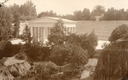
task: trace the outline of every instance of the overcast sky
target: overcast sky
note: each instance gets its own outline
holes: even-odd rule
[[[30,0],[36,5],[37,13],[39,13],[43,11],[48,11],[52,10],[58,14],[62,14],[60,15],[67,14],[72,14],[74,11],[79,10],[84,10],[82,9],[87,8],[91,10],[97,5],[101,5],[105,7],[105,9],[107,9],[111,7],[114,7],[116,9],[122,9],[120,8],[128,9],[128,0]],[[10,0],[6,3],[4,4],[7,5],[13,5],[14,3],[18,4],[22,4],[26,2],[27,1],[29,0]],[[1,2],[5,0],[0,0]]]

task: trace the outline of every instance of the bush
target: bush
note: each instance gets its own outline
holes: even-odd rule
[[[31,61],[41,61],[45,60],[49,57],[50,51],[49,47],[44,47],[40,45],[42,44],[35,42],[30,44],[29,43],[25,45],[25,48],[23,48],[27,50],[25,50],[26,52],[27,57],[28,56]]]
[[[57,65],[62,65],[70,63],[71,64],[76,68],[77,66],[77,68],[81,66],[82,65],[86,64],[87,60],[88,60],[87,55],[87,51],[82,49],[80,46],[76,45],[68,44],[70,45],[57,45],[52,48],[50,56],[51,61],[55,62]]]
[[[69,44],[73,44],[77,45],[83,49],[88,51],[88,55],[86,56],[91,57],[93,57],[95,52],[95,48],[97,45],[97,41],[98,41],[97,37],[94,32],[93,30],[89,35],[85,34],[81,35],[73,34],[68,35],[66,38],[66,43]]]
[[[0,59],[4,57],[10,57],[15,55],[16,54],[21,50],[22,46],[21,44],[15,45],[11,44],[11,42],[7,41],[0,41],[0,47],[1,45],[0,52]]]
[[[128,50],[128,44],[127,46],[128,42],[127,41],[123,41],[121,42],[115,43],[116,40],[121,38],[124,37],[125,37],[126,40],[128,37],[127,38],[128,30],[128,26],[124,24],[119,26],[115,29],[114,30],[109,38],[109,40],[112,42],[108,45],[104,45],[104,50],[102,51],[100,56],[99,59],[95,72],[94,80],[121,80],[121,78],[124,80],[123,77],[125,77],[128,73],[128,53],[127,48]]]
[[[66,37],[65,32],[66,32],[64,27],[63,22],[62,20],[58,20],[58,21],[53,28],[50,29],[50,33],[51,33],[48,37],[49,44],[53,44],[58,45],[59,44],[63,44],[63,43],[65,39],[65,35]]]
[[[102,51],[100,56],[98,62],[95,72],[94,80],[117,80],[126,76],[124,75],[127,75],[128,71],[128,64],[127,66],[128,62],[128,53],[126,49],[123,45],[119,43],[120,44],[114,43],[113,43],[109,45],[106,45],[104,50]]]
[[[37,62],[39,63],[34,63],[32,66],[32,67],[28,73],[27,75],[21,77],[20,80],[29,80],[27,79],[32,80],[63,80],[61,79],[57,79],[60,77],[56,75],[57,76],[53,75],[58,73],[58,70],[59,68],[55,63],[51,62]]]
[[[123,24],[119,26],[115,29],[114,29],[109,38],[109,41],[113,42],[118,39],[122,37],[124,37],[124,35],[128,34],[128,25],[124,24]]]

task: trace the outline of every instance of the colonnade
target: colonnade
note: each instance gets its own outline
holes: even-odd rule
[[[33,36],[33,41],[38,41],[43,42],[47,40],[48,36],[50,33],[50,31],[51,27],[30,27],[31,35],[32,38]],[[67,31],[65,32],[76,33],[76,27],[66,27],[66,28]]]

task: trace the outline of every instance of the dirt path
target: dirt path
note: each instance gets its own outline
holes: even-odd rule
[[[89,59],[88,63],[84,66],[85,68],[86,69],[82,72],[81,76],[81,80],[92,80],[93,78],[89,76],[92,76],[93,72],[94,72],[97,65],[98,59],[92,58],[94,59]]]

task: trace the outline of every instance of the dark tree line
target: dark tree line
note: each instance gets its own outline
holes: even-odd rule
[[[47,16],[53,16],[51,17],[55,16],[64,18],[74,20],[95,20],[96,19],[95,16],[101,16],[100,19],[101,20],[128,20],[128,8],[127,10],[121,9],[118,10],[113,8],[114,7],[107,9],[109,10],[105,10],[105,7],[100,5],[98,5],[95,7],[94,8],[91,12],[89,9],[85,8],[82,10],[78,10],[73,12],[73,14],[69,14],[61,16],[57,15],[56,13],[51,10],[52,11],[42,12],[38,15],[38,17]]]
[[[58,15],[54,12],[51,10],[52,11],[42,12],[38,15],[38,17],[47,16],[53,16],[51,17],[55,16],[64,18],[74,20],[94,20],[95,18],[95,16],[99,16],[103,14],[105,11],[104,7],[99,5],[97,6],[96,6],[92,12],[88,9],[86,8],[85,8],[82,10],[80,10],[74,11],[73,16],[72,14],[62,15],[63,16]]]
[[[47,16],[54,17],[58,15],[54,12],[52,11],[54,10],[49,10],[51,11],[42,12],[38,14],[38,18],[45,16]]]
[[[118,9],[120,10],[115,9],[112,7],[113,8],[109,8],[104,14],[104,18],[103,16],[102,20],[128,20],[128,8],[126,11],[123,9]]]

